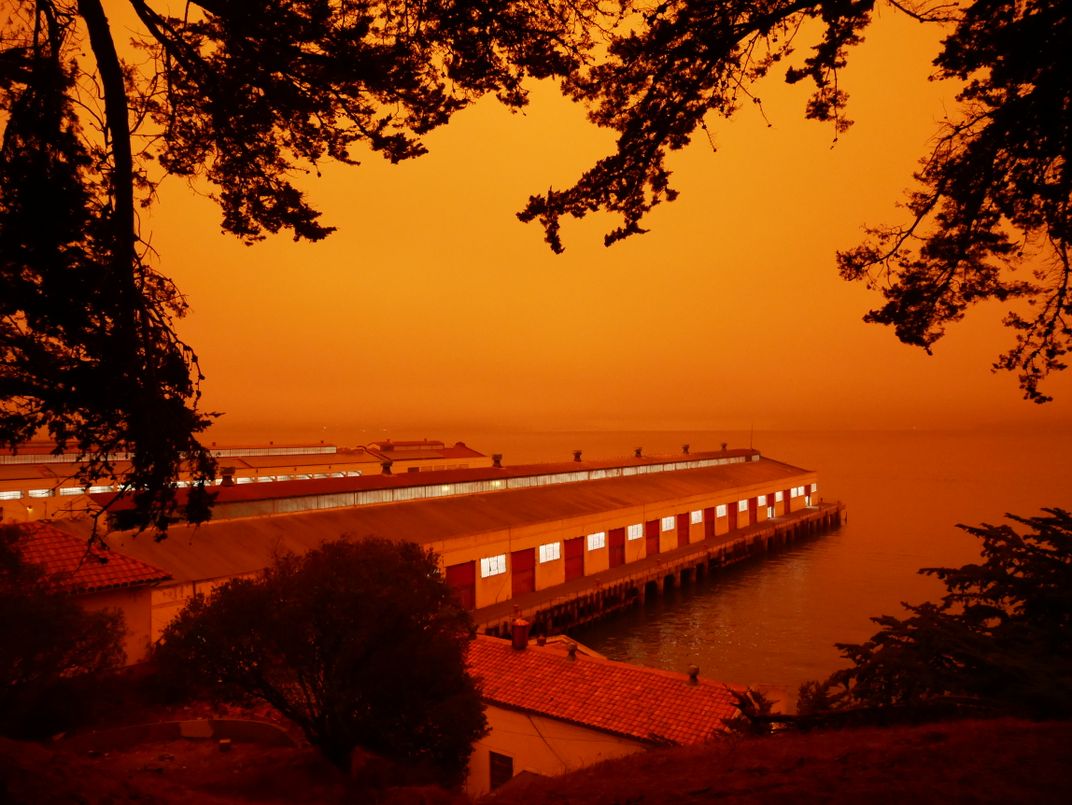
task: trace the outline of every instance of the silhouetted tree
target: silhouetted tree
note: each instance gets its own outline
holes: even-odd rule
[[[981,540],[982,560],[959,568],[925,568],[919,572],[939,578],[948,590],[939,603],[904,605],[909,614],[903,618],[886,615],[874,619],[882,628],[864,644],[837,644],[852,666],[835,672],[825,682],[803,685],[798,710],[807,717],[826,711],[870,710],[872,721],[898,709],[909,714],[960,710],[1039,717],[1067,717],[1072,714],[1072,514],[1062,509],[1046,509],[1042,515],[1027,518],[1006,515],[1031,530],[1021,534],[1010,525],[959,526]]]
[[[593,123],[618,132],[617,148],[567,187],[532,196],[519,217],[540,222],[553,249],[561,250],[560,219],[605,209],[622,217],[606,243],[639,233],[646,213],[676,195],[664,160],[717,116],[728,117],[754,97],[754,83],[787,61],[786,80],[815,85],[804,116],[832,124],[836,136],[849,126],[838,74],[871,20],[876,0],[440,0],[204,0],[184,4],[181,17],[154,0],[129,0],[122,6],[137,19],[137,64],[120,59],[101,0],[16,0],[0,41],[0,107],[6,117],[0,165],[0,440],[13,445],[42,429],[86,456],[85,481],[114,476],[137,493],[142,525],[166,526],[175,505],[171,482],[184,462],[199,482],[213,477],[213,461],[196,439],[210,418],[199,409],[197,356],[175,336],[171,323],[186,310],[182,296],[155,267],[136,215],[164,174],[203,178],[215,187],[224,229],[249,242],[281,230],[312,241],[331,233],[292,179],[328,160],[354,162],[354,148],[370,148],[394,162],[424,153],[420,137],[487,93],[515,109],[526,104],[525,78],[556,77],[568,97],[586,107]],[[886,0],[892,8],[949,31],[936,60],[938,76],[964,82],[960,110],[947,121],[933,153],[923,162],[905,226],[872,229],[868,243],[839,255],[842,275],[883,286],[887,302],[867,319],[893,325],[901,340],[927,348],[974,302],[1026,300],[1037,305],[1030,316],[1018,307],[1006,318],[1018,341],[996,366],[1017,371],[1027,397],[1044,402],[1038,385],[1050,370],[1061,369],[1072,337],[1068,322],[1070,172],[1069,8],[1058,0],[929,2]],[[204,518],[207,496],[201,488],[184,517]],[[792,62],[792,48],[809,35],[815,38],[808,54]],[[129,473],[115,461],[125,451],[134,454]],[[1019,264],[1035,273],[1027,279],[1009,273]]]
[[[57,587],[38,566],[25,562],[19,545],[20,535],[16,528],[0,525],[0,734],[15,737],[41,737],[56,729],[78,709],[78,684],[117,667],[123,659],[122,640],[124,629],[122,615],[116,611],[87,612],[70,596]]]
[[[214,695],[251,696],[269,703],[294,722],[331,761],[345,768],[355,747],[437,770],[443,783],[459,782],[474,743],[486,730],[480,696],[465,666],[466,647],[471,635],[471,620],[440,576],[435,555],[414,544],[372,539],[358,542],[336,541],[301,556],[282,555],[257,579],[235,579],[213,591],[210,598],[196,597],[166,630],[155,658],[165,676],[188,678]]]

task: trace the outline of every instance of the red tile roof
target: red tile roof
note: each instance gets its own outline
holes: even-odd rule
[[[56,587],[72,593],[84,593],[116,588],[134,587],[157,583],[172,578],[169,574],[145,562],[96,546],[89,546],[87,541],[66,533],[45,522],[34,522],[17,526],[22,536],[19,546],[25,561],[42,566]]]
[[[479,635],[470,643],[468,658],[471,673],[480,680],[483,698],[488,702],[659,745],[670,744],[685,745],[706,742],[722,724],[722,720],[737,713],[732,697],[724,684],[701,678],[693,685],[686,675],[592,657],[578,652],[573,660],[560,647],[530,645],[522,651],[514,650],[508,640]]]

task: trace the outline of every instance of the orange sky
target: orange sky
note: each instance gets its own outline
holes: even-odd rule
[[[778,76],[760,89],[771,129],[753,108],[744,109],[732,124],[714,120],[717,154],[702,136],[671,162],[680,198],[649,217],[650,234],[604,249],[601,236],[612,224],[605,216],[563,225],[567,253],[555,257],[542,241],[542,231],[513,217],[531,192],[567,184],[610,147],[611,136],[586,124],[581,110],[558,98],[553,86],[535,86],[527,115],[513,115],[489,101],[460,114],[451,126],[428,137],[429,156],[394,167],[371,155],[360,168],[333,167],[309,183],[310,195],[339,231],[320,244],[293,244],[285,235],[250,248],[218,233],[218,210],[174,179],[164,185],[150,224],[164,269],[186,293],[194,310],[179,328],[203,359],[206,408],[227,412],[216,432],[285,426],[330,434],[365,426],[424,436],[473,428],[857,428],[1021,425],[1065,428],[1072,419],[1072,374],[1043,387],[1059,399],[1044,408],[1022,401],[1013,376],[988,371],[993,358],[1010,343],[993,309],[978,309],[938,344],[935,358],[897,342],[890,331],[859,320],[879,297],[837,278],[833,252],[857,243],[864,223],[888,223],[953,89],[926,81],[939,32],[884,10],[842,78],[856,125],[831,149],[832,128],[801,120],[806,87],[786,88]]]

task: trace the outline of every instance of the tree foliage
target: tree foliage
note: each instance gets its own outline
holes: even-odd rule
[[[122,614],[112,611],[87,612],[70,596],[57,589],[38,566],[24,562],[19,544],[21,533],[14,527],[0,525],[0,734],[13,737],[39,737],[59,727],[59,722],[75,708],[76,684],[118,667],[123,658],[122,639],[124,632]]]
[[[832,124],[836,137],[850,126],[839,75],[871,22],[877,0],[195,0],[178,6],[150,0],[110,3],[129,17],[134,46],[118,48],[101,0],[14,0],[0,38],[0,113],[5,119],[0,163],[0,440],[13,445],[43,429],[85,456],[84,481],[114,477],[136,493],[141,526],[165,527],[175,505],[171,482],[181,467],[202,483],[212,478],[214,464],[197,439],[212,417],[198,408],[200,375],[196,354],[173,333],[186,301],[160,270],[137,217],[164,175],[181,175],[208,187],[221,208],[223,229],[248,242],[285,230],[298,239],[319,240],[333,230],[304,196],[299,180],[326,160],[353,163],[366,150],[398,162],[424,153],[421,137],[479,98],[492,95],[513,109],[525,106],[527,79],[554,78],[595,124],[617,132],[617,146],[570,185],[532,196],[518,217],[540,223],[553,250],[562,250],[561,220],[604,209],[620,216],[606,243],[638,234],[651,208],[676,196],[666,161],[670,153],[757,98],[756,82],[782,68],[786,80],[813,86],[803,116]],[[1040,382],[1061,367],[1072,337],[1067,320],[1070,175],[1069,10],[1060,0],[886,1],[885,5],[949,32],[935,60],[938,77],[961,82],[960,108],[950,116],[908,199],[908,223],[871,229],[868,241],[839,255],[841,274],[881,287],[886,300],[867,319],[892,325],[902,340],[928,349],[974,303],[994,299],[1011,306],[1007,321],[1018,339],[996,366],[1018,372],[1027,397],[1043,402]],[[204,518],[207,495],[201,487],[185,517]],[[128,451],[134,458],[129,472],[116,461]]]
[[[332,541],[302,556],[282,555],[260,577],[233,580],[214,590],[210,598],[196,597],[167,629],[155,657],[164,674],[191,679],[215,695],[251,696],[266,702],[297,724],[331,761],[345,768],[354,747],[434,769],[445,783],[457,782],[465,769],[473,742],[484,733],[485,723],[479,694],[465,667],[466,646],[471,636],[471,621],[440,576],[435,556],[414,544],[372,539],[358,542]]]
[[[908,615],[900,618],[888,615],[873,619],[882,628],[864,644],[837,644],[851,666],[836,672],[824,682],[805,686],[798,709],[805,714],[866,708],[877,712],[945,710],[955,709],[1036,717],[1067,717],[1072,714],[1072,513],[1061,509],[1045,509],[1043,514],[1025,518],[1007,514],[1008,519],[1031,529],[1021,534],[1010,524],[960,527],[981,540],[981,561],[958,568],[925,568],[919,572],[941,579],[947,591],[939,603],[905,604]]]

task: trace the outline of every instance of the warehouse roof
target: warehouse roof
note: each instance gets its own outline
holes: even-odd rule
[[[268,565],[276,552],[285,551],[300,553],[343,535],[358,539],[373,536],[430,544],[457,538],[614,511],[708,496],[723,488],[729,501],[736,490],[763,486],[779,488],[804,481],[811,472],[767,458],[752,461],[699,468],[466,495],[376,505],[305,511],[298,513],[209,522],[198,527],[174,525],[165,541],[156,544],[150,537],[116,533],[108,538],[115,549],[161,566],[180,581],[215,578],[254,572]]]

